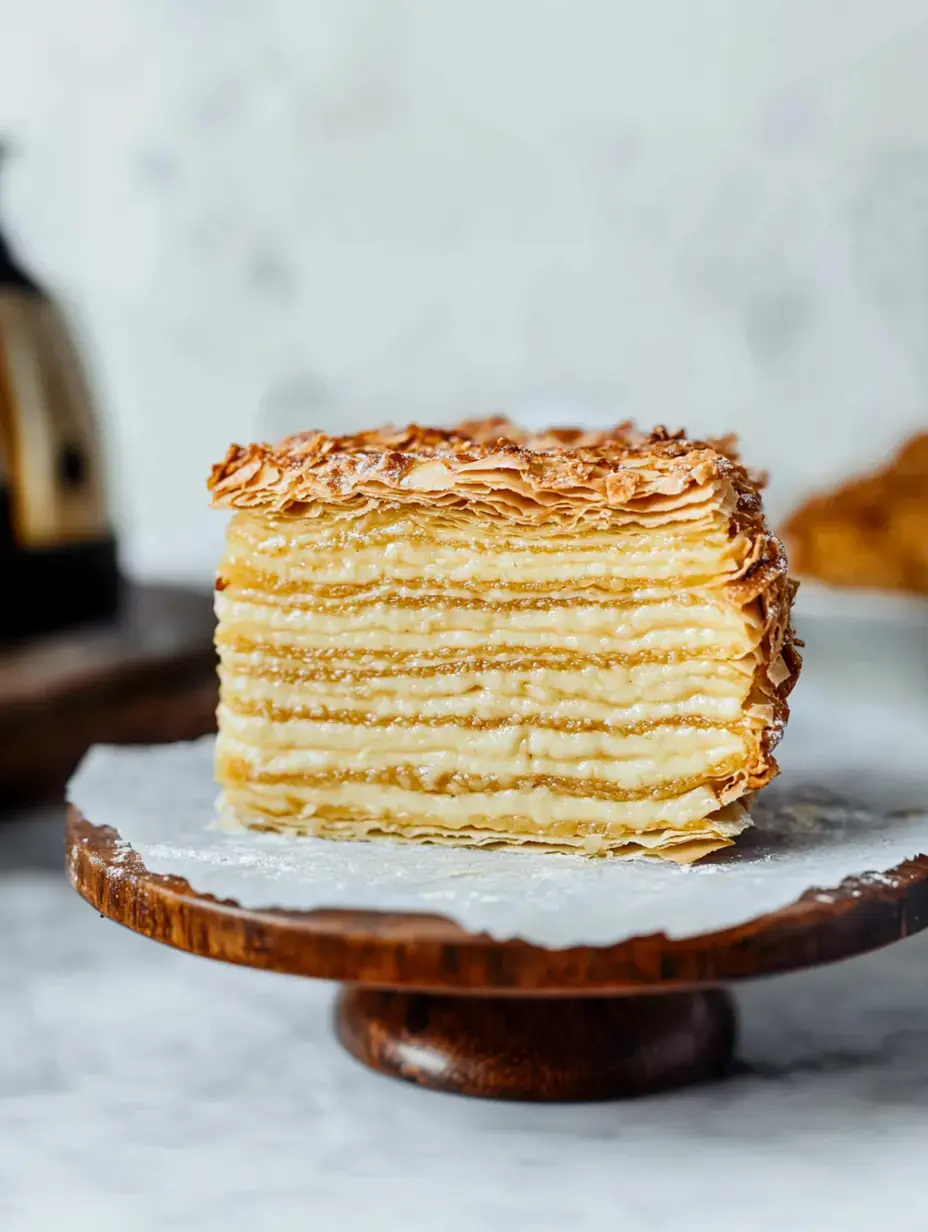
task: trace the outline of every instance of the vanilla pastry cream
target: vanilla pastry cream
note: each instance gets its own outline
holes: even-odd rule
[[[748,823],[745,800],[778,771],[772,754],[788,714],[786,698],[800,668],[789,619],[793,590],[781,545],[764,526],[757,485],[737,461],[730,442],[697,443],[659,429],[646,436],[625,425],[608,433],[553,432],[530,437],[499,419],[444,432],[419,428],[342,437],[306,433],[271,446],[232,447],[209,481],[215,505],[233,509],[216,595],[221,684],[216,771],[228,820],[251,828],[342,839],[389,839],[606,855],[653,855],[687,863],[730,843]]]

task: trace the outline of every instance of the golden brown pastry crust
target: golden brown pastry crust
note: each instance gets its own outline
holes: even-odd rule
[[[912,437],[885,467],[867,476],[850,480],[831,492],[811,497],[791,515],[784,528],[796,572],[836,586],[895,590],[928,595],[928,432]]]
[[[493,502],[494,496],[515,499],[496,510],[514,521],[531,521],[574,505],[579,511],[614,508],[647,496],[676,495],[687,487],[725,479],[733,484],[745,503],[745,511],[758,508],[757,491],[761,484],[739,465],[732,438],[713,442],[694,441],[660,427],[645,435],[628,422],[599,433],[559,428],[531,435],[498,417],[441,430],[412,425],[400,430],[385,429],[338,437],[314,431],[285,438],[277,444],[232,445],[209,479],[214,506],[242,508],[260,506],[277,512],[316,500],[343,503],[360,496],[428,501],[447,493],[478,506]]]

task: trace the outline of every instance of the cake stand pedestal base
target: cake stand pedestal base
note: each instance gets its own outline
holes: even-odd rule
[[[485,1098],[542,1101],[590,1101],[641,1096],[724,1076],[732,1067],[736,1030],[733,1004],[727,993],[716,989],[642,996],[598,997],[517,997],[454,996],[398,992],[353,985],[341,989],[336,1005],[336,1029],[339,1040],[354,1057],[376,1071],[436,1090]]]

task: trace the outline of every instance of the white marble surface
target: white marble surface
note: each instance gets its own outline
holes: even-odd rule
[[[404,1232],[623,1228],[637,1232],[782,1232],[783,1228],[870,1232],[888,1221],[895,1232],[924,1232],[928,1218],[923,1166],[928,1149],[928,937],[834,967],[746,987],[740,991],[743,1072],[723,1084],[628,1104],[562,1107],[509,1106],[467,1101],[413,1089],[368,1073],[339,1050],[328,1028],[329,986],[209,963],[159,947],[99,918],[69,890],[61,873],[61,817],[50,815],[27,824],[0,824],[0,1228],[5,1232],[224,1232],[234,1229],[365,1228]]]
[[[209,577],[218,553],[223,520],[205,509],[204,475],[230,441],[311,426],[367,425],[385,418],[440,420],[500,407],[537,419],[666,421],[699,432],[738,429],[751,463],[771,470],[773,509],[882,452],[925,419],[928,402],[928,148],[926,140],[928,26],[921,0],[736,0],[266,0],[0,0],[0,129],[20,150],[2,185],[9,226],[34,267],[66,297],[83,329],[110,421],[113,470],[129,563],[139,572]]]
[[[376,1232],[480,1232],[495,1228],[648,1232],[868,1232],[889,1222],[894,1232],[925,1232],[928,1216],[924,1171],[928,1137],[928,934],[834,967],[746,986],[737,991],[742,1022],[741,1073],[725,1083],[628,1104],[566,1107],[506,1106],[436,1095],[370,1074],[338,1050],[327,1024],[331,987],[215,964],[162,948],[97,917],[69,888],[63,878],[62,816],[52,813],[0,827],[0,1231],[11,1232],[221,1232],[364,1227]],[[885,774],[847,775],[849,792],[903,807],[926,800],[924,768],[896,760],[900,715],[923,730],[928,685],[928,627],[922,618],[890,621],[882,627],[800,614],[799,627],[807,642],[807,679],[839,709],[870,700],[869,757],[879,753]],[[791,757],[788,731],[781,760]]]

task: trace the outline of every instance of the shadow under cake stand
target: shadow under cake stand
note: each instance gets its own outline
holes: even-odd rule
[[[72,806],[68,823],[68,868],[74,888],[102,914],[147,937],[200,956],[272,971],[342,982],[335,1013],[337,1035],[349,1053],[371,1068],[430,1088],[481,1097],[547,1101],[587,1100],[639,1096],[722,1076],[732,1067],[736,1036],[734,1006],[723,985],[737,980],[793,971],[875,950],[928,927],[928,856],[919,856],[875,877],[851,878],[829,892],[810,891],[790,906],[731,929],[676,941],[659,934],[633,938],[612,946],[550,950],[520,941],[497,941],[437,916],[345,910],[306,912],[249,909],[199,893],[182,878],[152,874],[113,829],[96,827]]]

